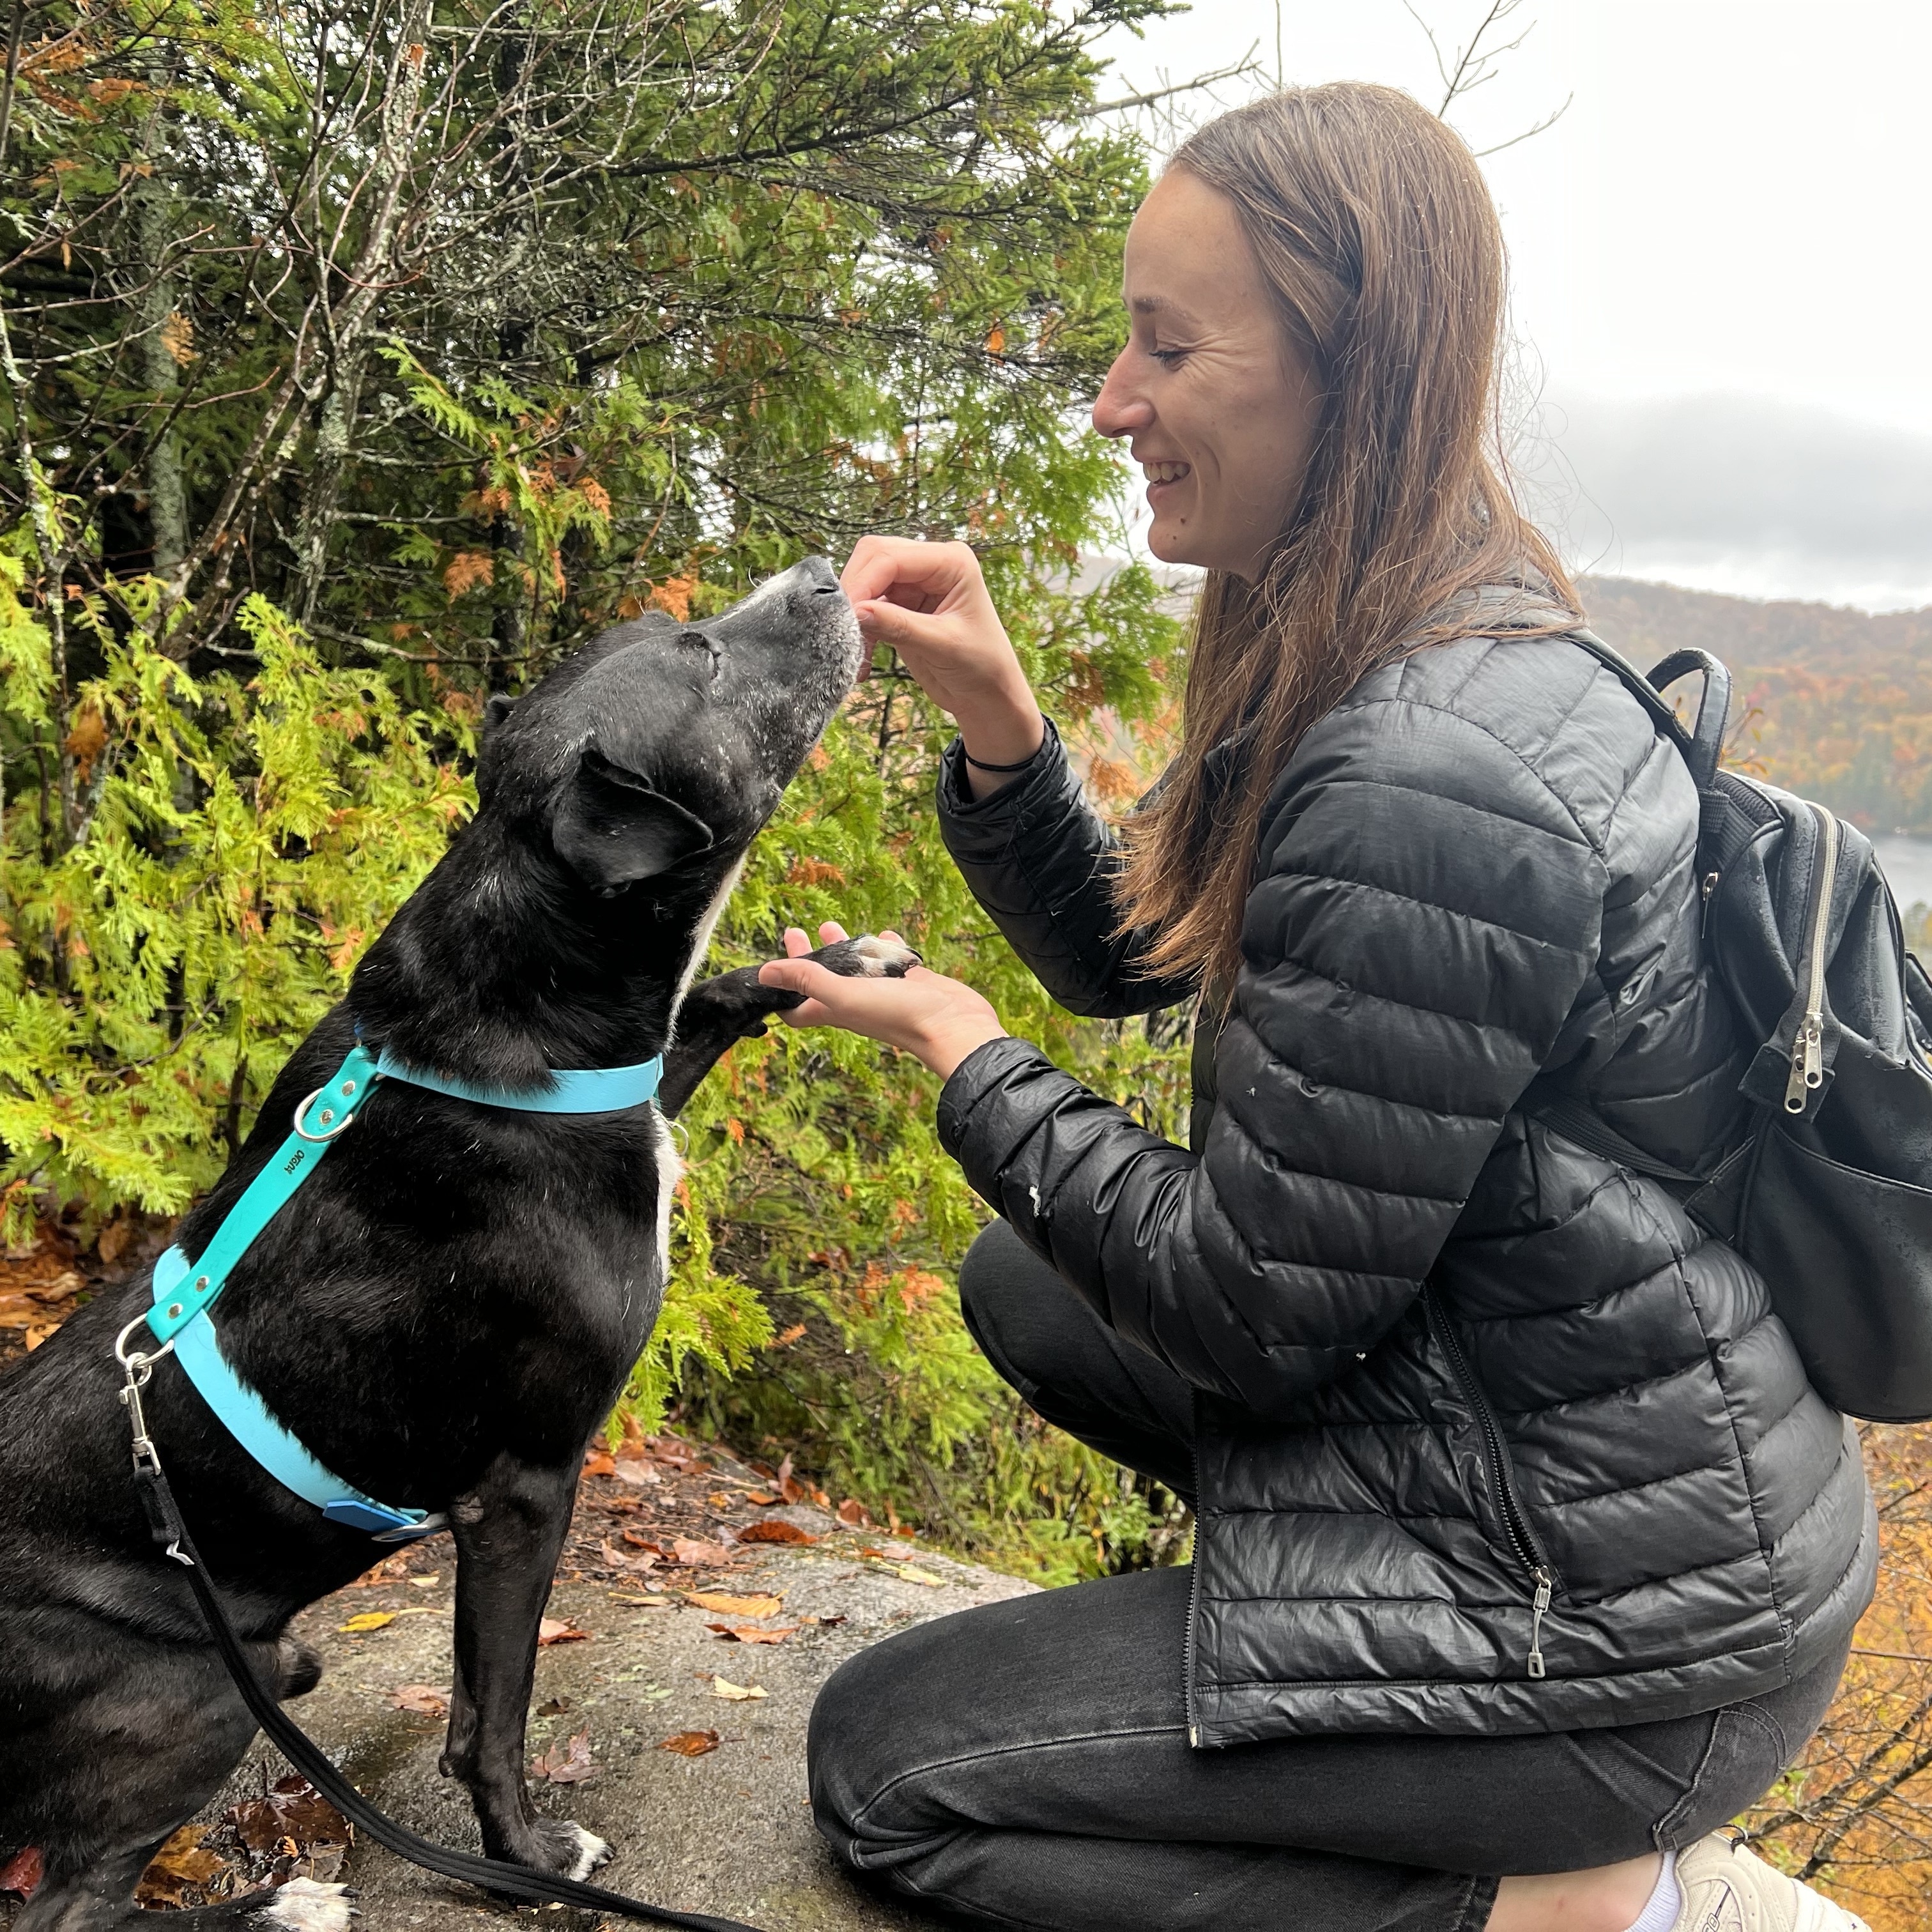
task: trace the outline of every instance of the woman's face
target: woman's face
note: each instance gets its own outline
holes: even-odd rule
[[[1312,377],[1283,329],[1232,202],[1220,193],[1178,166],[1162,177],[1136,214],[1126,245],[1124,292],[1131,318],[1131,338],[1111,368],[1093,413],[1101,435],[1130,437],[1131,453],[1148,478],[1149,548],[1162,561],[1228,572],[1253,582],[1296,507],[1322,406]]]

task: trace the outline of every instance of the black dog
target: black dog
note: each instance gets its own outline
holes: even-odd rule
[[[505,1111],[388,1081],[234,1270],[218,1311],[223,1354],[329,1469],[397,1507],[446,1511],[458,1550],[453,1699],[442,1769],[469,1786],[490,1856],[581,1876],[608,1854],[601,1840],[533,1810],[522,1767],[538,1618],[568,1523],[581,1457],[652,1328],[664,1292],[668,1209],[678,1168],[659,1108],[588,1117]],[[357,1037],[446,1079],[530,1090],[550,1070],[627,1066],[666,1052],[661,1112],[674,1114],[725,1047],[798,998],[761,988],[749,969],[686,990],[749,845],[856,674],[861,640],[829,564],[812,559],[710,622],[651,618],[609,631],[519,700],[493,700],[478,772],[479,811],[362,962],[349,993],[285,1066],[247,1143],[177,1238],[192,1258],[284,1139],[297,1104],[333,1073]],[[208,1641],[183,1572],[155,1550],[134,1486],[113,1342],[151,1299],[142,1278],[98,1298],[7,1377],[0,1410],[0,1853],[37,1844],[46,1876],[15,1932],[100,1932],[136,1918],[132,1888],[155,1847],[220,1788],[254,1730]],[[382,1550],[282,1487],[238,1447],[170,1360],[146,1390],[148,1421],[195,1540],[262,1674],[296,1696],[317,1681],[317,1660],[283,1634],[294,1612],[366,1570]],[[302,1932],[340,1932],[349,1916],[339,1888],[304,1882],[172,1918],[186,1932],[240,1925],[251,1913]],[[903,972],[913,955],[868,939],[819,956],[845,972]]]

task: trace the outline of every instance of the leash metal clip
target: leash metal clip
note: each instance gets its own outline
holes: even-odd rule
[[[128,1350],[129,1337],[136,1330],[147,1328],[146,1316],[142,1315],[125,1325],[116,1337],[113,1352],[124,1372],[124,1384],[118,1396],[127,1411],[132,1432],[132,1454],[136,1477],[152,1484],[163,1480],[158,1451],[148,1431],[140,1393],[152,1377],[154,1365],[174,1352],[175,1344],[172,1338],[153,1352]],[[181,1550],[178,1535],[169,1541],[164,1553],[185,1565],[192,1567],[192,1559]]]

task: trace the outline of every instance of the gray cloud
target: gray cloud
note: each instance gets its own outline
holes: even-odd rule
[[[1875,605],[1932,602],[1932,438],[1766,399],[1708,395],[1640,403],[1544,400],[1518,452],[1531,505],[1578,566],[1661,577],[1761,596],[1805,596]]]

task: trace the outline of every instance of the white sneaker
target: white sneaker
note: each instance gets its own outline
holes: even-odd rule
[[[1746,1848],[1714,1833],[1678,1854],[1675,1871],[1683,1900],[1671,1932],[1870,1932],[1865,1921],[1764,1862]]]

